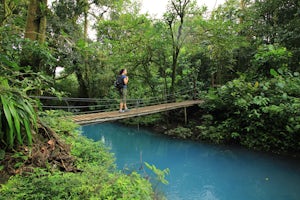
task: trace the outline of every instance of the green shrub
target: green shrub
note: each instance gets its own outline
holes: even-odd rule
[[[0,200],[10,199],[14,200],[21,199],[31,200],[38,199],[40,200],[45,199],[51,199],[55,200],[64,199],[122,199],[126,200],[139,199],[153,199],[153,194],[151,185],[147,180],[142,178],[136,173],[132,173],[131,175],[127,175],[116,172],[112,173],[104,172],[95,166],[94,167],[85,169],[83,173],[63,173],[58,171],[52,172],[48,172],[43,169],[38,169],[33,173],[26,176],[16,175],[18,176],[13,177],[5,184],[4,184],[0,190]]]
[[[63,79],[57,80],[55,83],[55,87],[58,91],[62,91],[72,97],[78,97],[78,91],[79,85],[76,76],[73,74]]]
[[[40,112],[39,114],[40,120],[46,125],[50,127],[57,133],[61,136],[68,135],[71,133],[76,133],[79,126],[73,122],[71,118],[72,114],[61,110],[47,110],[43,112]]]
[[[190,138],[192,135],[193,134],[190,128],[187,128],[179,126],[180,127],[177,127],[173,129],[166,131],[165,134],[176,137],[186,139],[186,138]]]
[[[269,73],[272,68],[274,68],[277,70],[288,65],[289,60],[292,56],[292,53],[287,50],[286,48],[281,46],[277,44],[271,45],[273,44],[268,44],[270,45],[262,45],[257,49],[257,53],[254,56],[252,60],[252,70],[254,70],[256,76],[265,77],[269,77],[271,73]]]
[[[0,76],[0,130],[0,145],[5,147],[11,149],[17,145],[23,145],[25,141],[29,146],[32,142],[32,130],[34,130],[37,125],[37,117],[32,104],[33,100],[28,97],[25,93],[17,89],[10,86],[8,79],[4,78]]]
[[[0,200],[13,199],[11,200],[51,199],[55,200],[62,199],[121,199],[127,200],[136,199],[154,199],[154,194],[151,185],[148,181],[136,173],[126,175],[120,172],[116,171],[113,154],[109,153],[103,143],[99,142],[94,142],[81,135],[78,130],[75,130],[76,126],[69,121],[62,118],[65,114],[60,112],[51,112],[50,116],[43,115],[42,121],[56,130],[67,143],[71,145],[71,153],[76,159],[76,164],[79,172],[75,173],[67,172],[63,172],[53,169],[52,170],[36,168],[33,173],[28,173],[11,177],[7,183],[2,185],[0,189]]]
[[[31,145],[34,138],[33,132],[36,132],[38,124],[37,111],[38,102],[29,96],[35,94],[41,94],[45,92],[49,94],[57,94],[54,89],[49,86],[51,82],[48,76],[40,72],[34,72],[28,67],[20,67],[17,62],[13,61],[14,59],[10,60],[8,55],[0,54],[0,131],[0,146],[7,150],[15,149],[21,145]],[[48,55],[45,51],[44,53]]]
[[[99,143],[95,143],[83,137],[79,137],[77,141],[73,143],[73,150],[78,156],[78,165],[82,172],[78,173],[65,173],[58,171],[49,172],[44,169],[36,169],[34,173],[27,174],[24,176],[18,175],[11,178],[0,190],[0,199],[68,199],[148,199],[152,199],[153,193],[150,183],[145,179],[141,178],[138,174],[134,173],[130,175],[125,175],[114,170],[113,159],[112,155],[105,151],[103,149]]]
[[[248,82],[244,76],[229,82],[225,85],[218,89],[209,93],[205,104],[203,105],[203,109],[206,110],[208,115],[202,116],[203,124],[198,127],[199,132],[197,137],[218,142],[237,142],[250,148],[275,152],[299,152],[300,148],[300,89],[300,82],[299,73],[293,74],[283,70],[271,70],[272,78],[264,80],[260,82]]]
[[[138,200],[142,199],[147,200],[153,199],[153,193],[151,188],[151,184],[145,179],[141,178],[140,175],[135,172],[131,173],[133,174],[128,175],[120,174],[111,176],[109,180],[102,186],[100,194],[100,199],[110,199],[115,200],[113,199],[132,200]]]

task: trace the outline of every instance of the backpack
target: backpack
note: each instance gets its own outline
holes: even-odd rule
[[[120,74],[119,77],[118,75],[114,83],[115,88],[117,88],[119,90],[123,88],[124,84],[123,78]]]

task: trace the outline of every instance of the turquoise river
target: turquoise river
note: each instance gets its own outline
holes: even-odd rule
[[[159,169],[170,168],[170,174],[166,176],[169,184],[160,188],[169,200],[279,200],[300,200],[300,160],[257,152],[252,151],[239,147],[214,145],[192,141],[175,139],[144,129],[139,130],[134,127],[129,127],[116,123],[104,123],[84,126],[81,129],[84,135],[96,141],[101,140],[115,155],[118,169],[126,171],[131,170],[139,170],[144,162],[155,165]]]

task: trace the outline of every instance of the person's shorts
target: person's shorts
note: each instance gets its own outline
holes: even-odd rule
[[[121,102],[125,103],[126,102],[127,92],[127,88],[124,88],[120,89],[119,93],[120,91],[120,98]]]

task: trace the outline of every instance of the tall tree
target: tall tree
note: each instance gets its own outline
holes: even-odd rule
[[[227,2],[213,11],[210,18],[207,22],[206,26],[208,39],[207,52],[212,61],[210,70],[212,76],[211,81],[212,85],[222,85],[236,76],[237,72],[240,72],[240,66],[236,66],[237,58],[236,52],[241,48],[247,47],[248,43],[245,37],[241,34],[240,34],[246,24],[246,22],[241,23],[242,20],[240,16],[240,2],[236,0],[228,0]]]
[[[82,9],[83,21],[83,28],[84,39],[87,40],[88,36],[88,31],[90,20],[89,21],[89,16],[92,16],[97,19],[95,20],[102,18],[105,13],[111,8],[114,7],[115,1],[116,0],[111,1],[101,0],[77,0],[77,2],[78,6]],[[96,9],[96,13],[92,10],[95,9]]]
[[[130,80],[133,89],[131,94],[135,96],[144,96],[151,91],[153,95],[156,91],[157,87],[157,79],[158,69],[154,63],[155,57],[154,52],[157,48],[157,44],[161,39],[161,35],[157,32],[160,30],[154,28],[154,26],[150,19],[143,15],[129,11],[131,12],[119,14],[119,16],[114,18],[100,21],[97,26],[98,32],[98,40],[100,40],[107,53],[107,59],[111,66],[112,71],[115,73],[122,67],[128,68],[132,78]]]
[[[54,38],[52,44],[58,48],[57,56],[60,64],[65,69],[64,71],[66,76],[70,74],[75,73],[79,86],[79,97],[98,97],[103,95],[105,90],[99,89],[95,89],[97,85],[107,86],[106,82],[102,75],[98,75],[103,71],[103,56],[101,52],[102,44],[93,41],[89,38],[90,28],[94,26],[91,22],[104,20],[103,18],[105,13],[109,14],[118,10],[123,1],[113,0],[114,1],[100,0],[57,0],[53,6],[53,9],[55,16],[54,20],[51,20],[51,31],[55,32],[50,36]],[[103,81],[102,83],[98,81]]]
[[[184,43],[186,36],[184,32],[184,30],[185,20],[188,15],[192,14],[193,9],[195,5],[195,1],[191,0],[171,0],[170,2],[169,0],[168,10],[165,14],[164,17],[167,24],[169,28],[170,35],[172,39],[172,64],[171,85],[170,92],[173,96],[175,92],[175,85],[176,73],[180,51]]]
[[[249,29],[251,35],[255,35],[254,42],[259,45],[262,44],[279,44],[285,47],[294,54],[290,63],[290,68],[294,71],[299,71],[300,47],[300,31],[299,27],[300,21],[300,13],[299,15],[300,4],[299,0],[263,0],[261,1],[256,1],[250,8],[252,12],[248,17],[251,18],[247,20],[254,22]]]
[[[45,48],[46,33],[47,21],[47,0],[30,0],[29,3],[27,13],[25,32],[24,39],[28,39],[32,42],[27,42],[22,50],[22,55],[20,63],[21,66],[30,66],[34,72],[38,72],[42,71],[48,74],[48,75],[52,75],[49,63],[45,62],[49,57],[53,58],[49,52],[47,48]]]

